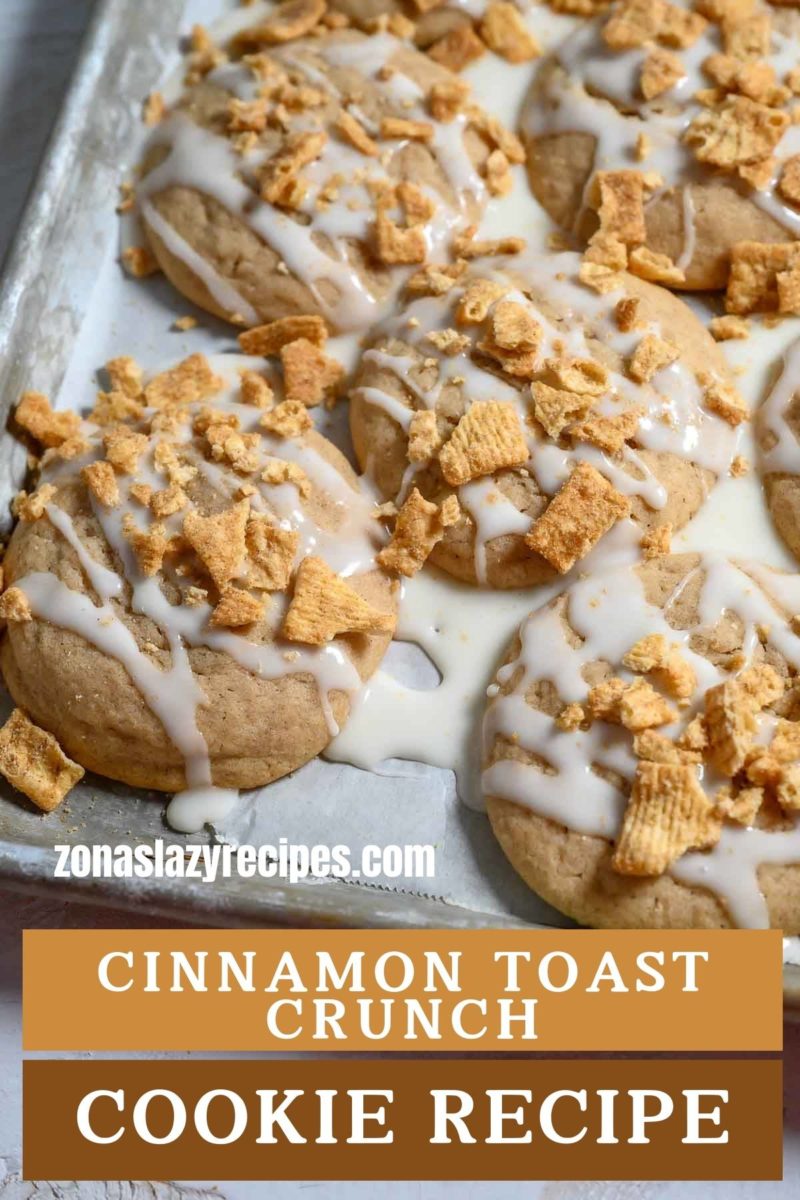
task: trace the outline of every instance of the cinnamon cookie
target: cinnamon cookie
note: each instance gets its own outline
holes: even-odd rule
[[[154,128],[137,191],[138,208],[157,262],[180,292],[215,315],[249,325],[293,314],[320,314],[333,330],[363,329],[383,315],[409,269],[448,249],[458,229],[478,220],[491,194],[505,194],[513,184],[509,164],[525,159],[520,141],[469,100],[469,87],[445,68],[389,33],[320,32],[306,20],[289,21],[289,9],[305,6],[286,4],[264,23],[240,34],[228,52],[209,53],[190,70],[191,87]]]
[[[413,296],[404,311],[380,327],[363,357],[351,395],[351,428],[358,459],[383,496],[403,511],[416,493],[437,506],[455,495],[461,510],[433,550],[431,560],[461,580],[503,588],[532,585],[568,570],[616,525],[621,538],[661,543],[696,512],[716,478],[726,473],[736,452],[736,427],[746,414],[720,351],[688,307],[666,290],[624,273],[597,281],[575,253],[544,256],[529,254],[419,272],[408,284]]]
[[[789,935],[800,930],[800,641],[792,615],[800,610],[799,578],[765,567],[692,554],[662,557],[584,578],[526,620],[493,686],[484,724],[485,764],[483,783],[492,827],[510,861],[533,890],[580,923],[603,927],[780,927]]]
[[[787,270],[798,252],[794,242],[800,231],[800,134],[793,122],[793,109],[800,86],[799,18],[797,12],[764,4],[736,5],[704,0],[694,9],[664,0],[623,0],[595,20],[576,29],[542,65],[533,84],[522,120],[531,188],[556,222],[586,240],[596,231],[604,200],[599,184],[604,174],[622,174],[644,208],[642,217],[620,234],[629,249],[643,244],[670,261],[670,286],[692,289],[721,289],[728,283],[732,251],[738,244],[759,243],[756,260],[763,263],[765,243],[785,264],[772,270]],[[752,298],[750,308],[776,307],[774,296]],[[731,311],[745,311],[734,295]]]
[[[130,358],[109,363],[111,386],[85,422],[72,412],[53,412],[44,396],[28,392],[16,410],[17,424],[44,448],[37,488],[16,498],[17,525],[4,560],[5,586],[0,605],[6,624],[0,654],[5,681],[17,705],[83,767],[135,786],[170,791],[208,787],[251,788],[281,777],[319,753],[346,720],[352,699],[383,656],[394,629],[394,584],[374,563],[384,536],[348,462],[334,446],[315,432],[303,401],[284,398],[278,376],[251,360],[242,370],[196,355],[147,381]]]

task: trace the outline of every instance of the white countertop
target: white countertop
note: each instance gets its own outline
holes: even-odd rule
[[[92,7],[92,0],[0,0],[0,259],[8,247],[67,80],[79,40]],[[786,1133],[785,1180],[784,1184],[589,1183],[511,1184],[483,1183],[289,1183],[266,1185],[277,1200],[314,1191],[328,1200],[411,1200],[510,1200],[524,1195],[527,1200],[717,1200],[766,1200],[798,1194],[800,1183],[800,1029],[787,1028],[785,1063],[786,1093]],[[112,927],[152,924],[115,911],[0,892],[0,1200],[21,1200],[44,1193],[60,1200],[100,1200],[108,1194],[118,1198],[126,1194],[123,1189],[99,1184],[19,1185],[21,1088],[20,935],[25,927]],[[217,1182],[185,1189],[177,1185],[142,1188],[142,1200],[180,1200],[185,1190],[196,1199],[198,1187],[230,1200],[248,1200],[264,1191],[265,1184],[234,1184]],[[130,1187],[130,1200],[139,1200],[137,1187]]]

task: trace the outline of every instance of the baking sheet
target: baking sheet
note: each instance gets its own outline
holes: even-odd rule
[[[119,220],[114,210],[123,164],[134,164],[141,139],[140,99],[168,75],[176,60],[177,30],[186,33],[195,21],[210,24],[227,11],[234,20],[253,20],[258,8],[238,9],[223,0],[99,0],[86,45],[7,270],[0,299],[0,381],[5,414],[25,387],[34,387],[79,408],[92,403],[93,375],[107,358],[126,352],[155,369],[196,350],[223,353],[236,349],[231,330],[185,302],[160,277],[140,283],[124,279],[118,262]],[[390,758],[377,774],[320,758],[261,793],[247,796],[215,832],[223,841],[273,843],[278,836],[303,843],[348,844],[355,853],[365,844],[431,843],[437,847],[437,877],[432,880],[379,880],[372,884],[313,882],[290,884],[233,879],[204,884],[165,880],[69,880],[67,893],[197,921],[410,926],[569,924],[519,882],[492,838],[485,817],[459,802],[452,770]],[[44,820],[5,788],[0,801],[0,879],[22,886],[53,885],[53,844],[145,842],[160,836],[181,840],[163,825],[163,799],[91,777],[77,788],[61,811]],[[747,493],[741,482],[721,484],[675,549],[708,543],[790,566],[767,520],[756,478]],[[434,719],[454,722],[452,756],[462,768],[476,747],[475,727],[493,664],[476,657],[473,691],[458,702],[422,671],[412,677]],[[514,210],[499,205],[484,224],[485,233],[522,229],[533,244],[543,244],[549,225],[534,205],[519,167]],[[548,596],[541,590],[524,596],[484,597],[496,630],[498,656],[525,611]],[[8,436],[0,441],[0,509],[4,514],[25,473],[25,451]],[[503,87],[492,96],[492,109],[510,125],[531,69],[503,66]],[[761,398],[768,372],[755,361],[755,343],[734,344],[732,358],[746,373],[740,381],[751,404]],[[782,348],[800,333],[799,322],[787,322],[766,334],[761,363],[778,361]],[[468,73],[484,89],[498,79],[485,59]],[[323,431],[342,442],[344,408],[324,420]],[[176,316],[189,313],[199,317],[200,327],[182,334],[170,329]],[[442,603],[459,607],[458,584],[441,582]],[[548,37],[564,33],[565,21],[545,13]],[[797,987],[800,967],[788,965],[786,981]],[[395,671],[406,674],[409,664],[395,651]],[[351,355],[354,347],[341,344],[342,356]],[[473,765],[461,773],[474,778]]]

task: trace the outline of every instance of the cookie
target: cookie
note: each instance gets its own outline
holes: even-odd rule
[[[683,525],[698,509],[716,478],[726,473],[736,452],[737,426],[745,414],[721,352],[687,306],[668,291],[625,273],[597,282],[575,252],[543,256],[532,253],[420,273],[408,283],[414,296],[400,315],[382,324],[362,358],[351,393],[351,429],[358,459],[383,498],[401,506],[413,487],[436,505],[456,494],[462,512],[432,551],[431,560],[460,580],[502,588],[536,585],[579,562],[611,528],[627,542]]]
[[[81,766],[133,786],[169,791],[206,787],[252,788],[282,777],[319,753],[347,719],[352,699],[377,666],[393,634],[396,585],[374,563],[383,538],[370,501],[360,493],[356,476],[340,452],[313,429],[307,408],[299,401],[282,399],[277,375],[250,361],[243,373],[196,355],[146,382],[130,358],[110,363],[112,390],[102,394],[89,420],[51,411],[45,397],[29,392],[16,410],[17,422],[45,448],[38,487],[14,503],[19,520],[4,560],[5,582],[0,611],[6,622],[0,655],[5,682],[16,704]]]
[[[794,935],[800,930],[800,641],[793,618],[800,602],[798,578],[766,567],[693,554],[661,557],[586,577],[527,618],[492,688],[484,723],[485,768],[482,782],[492,828],[510,862],[533,890],[581,924],[602,927],[778,927]]]
[[[800,231],[800,140],[792,123],[796,89],[800,88],[800,19],[797,12],[761,5],[728,6],[708,0],[695,11],[661,0],[625,0],[593,21],[581,26],[543,62],[531,88],[522,119],[530,183],[537,198],[557,223],[586,241],[598,226],[598,174],[623,172],[637,177],[644,194],[644,219],[628,245],[642,244],[669,259],[676,268],[673,286],[689,289],[721,289],[727,285],[733,247],[740,243],[778,244],[795,241]]]
[[[294,314],[319,314],[337,331],[366,328],[387,310],[404,276],[435,253],[444,254],[457,228],[479,219],[489,197],[511,187],[510,159],[521,163],[525,155],[518,140],[469,100],[469,89],[448,70],[389,33],[366,35],[352,29],[279,42],[269,22],[241,35],[226,60],[201,73],[153,130],[137,192],[138,208],[155,258],[178,291],[216,315],[248,326]]]
[[[757,436],[760,452],[760,465],[768,507],[777,531],[796,558],[800,559],[800,454],[797,398],[800,393],[800,343],[795,343],[786,354],[779,375],[758,414]]]

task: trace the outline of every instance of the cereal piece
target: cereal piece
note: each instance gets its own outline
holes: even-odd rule
[[[631,251],[628,262],[628,268],[631,273],[647,281],[672,286],[678,285],[685,282],[685,272],[674,263],[668,256],[651,250],[645,246],[639,246]]]
[[[485,46],[469,23],[458,26],[438,40],[427,51],[428,55],[435,61],[457,73],[482,56],[485,51]]]
[[[645,415],[645,409],[638,407],[632,407],[613,417],[601,416],[592,416],[571,426],[569,430],[570,436],[578,440],[589,442],[611,456],[620,452],[627,441],[635,437],[641,417]]]
[[[104,426],[121,422],[140,419],[144,413],[143,405],[137,400],[118,390],[107,392],[98,392],[96,404],[90,414],[90,420],[99,426]]]
[[[413,274],[406,283],[406,290],[409,294],[424,296],[440,296],[445,294],[454,287],[456,282],[463,274],[467,266],[465,260],[452,264],[428,265]]]
[[[380,128],[380,138],[385,139],[398,139],[416,141],[432,141],[434,134],[434,128],[432,123],[399,117],[387,116],[381,119]]]
[[[174,367],[155,376],[144,389],[144,402],[151,407],[161,408],[194,403],[218,392],[222,387],[222,380],[214,374],[206,356],[200,352],[190,356]]]
[[[675,711],[668,703],[652,686],[647,680],[637,679],[634,683],[625,687],[619,700],[619,713],[621,725],[633,732],[638,732],[642,730],[672,723],[678,717]]]
[[[703,760],[700,752],[682,749],[667,737],[654,729],[648,728],[634,734],[634,752],[638,758],[657,763],[679,763],[694,762],[699,763]]]
[[[709,323],[709,330],[716,341],[743,340],[749,337],[750,327],[747,321],[734,315],[726,315],[712,318]]]
[[[741,242],[734,245],[731,257],[731,265],[726,296],[726,312],[743,315],[753,312],[778,312],[780,300],[777,276],[800,266],[800,243],[794,242],[771,244],[755,242]]]
[[[132,246],[125,249],[122,254],[123,265],[131,276],[138,279],[149,277],[161,271],[157,260],[150,249],[145,246]]]
[[[164,118],[166,111],[166,105],[164,97],[161,92],[155,91],[147,96],[142,107],[142,120],[146,126],[152,127],[160,123]]]
[[[658,40],[663,44],[672,48],[686,49],[695,43],[707,25],[707,21],[697,13],[672,4],[667,4],[662,17],[658,34]]]
[[[775,791],[776,799],[783,810],[788,813],[795,813],[800,811],[800,764],[795,763],[785,768]]]
[[[284,346],[298,339],[303,339],[320,348],[325,346],[328,335],[327,327],[322,317],[315,315],[295,315],[277,319],[267,324],[255,327],[242,332],[238,337],[240,347],[245,354],[261,357],[277,356]]]
[[[245,537],[249,566],[247,580],[249,587],[271,591],[285,591],[289,586],[299,543],[299,532],[276,525],[263,515],[251,515],[247,523]]]
[[[502,151],[495,149],[489,155],[484,165],[484,175],[489,193],[494,196],[504,196],[509,194],[513,187],[513,177],[511,173],[509,161]]]
[[[547,364],[548,369],[556,381],[558,387],[584,396],[599,397],[607,391],[609,386],[609,371],[603,364],[590,359],[578,359],[560,358],[549,360]]]
[[[140,365],[130,356],[120,356],[106,362],[105,369],[110,381],[112,391],[117,391],[132,399],[137,399],[141,396],[143,389],[143,371]]]
[[[271,45],[281,44],[302,37],[310,32],[319,23],[326,11],[326,0],[284,0],[269,16],[255,27],[245,30],[240,38],[248,44],[257,44],[261,43]]]
[[[630,798],[624,815],[622,829],[617,841],[612,862],[614,869],[621,874],[639,876],[658,876],[688,850],[708,848],[717,842],[722,824],[714,814],[713,802],[706,795],[698,780],[696,767],[690,764],[676,764],[641,761],[638,765]]]
[[[427,255],[427,245],[424,230],[419,226],[402,227],[389,217],[384,208],[379,208],[375,223],[375,253],[379,260],[386,265],[409,264],[423,263]]]
[[[644,558],[648,560],[670,553],[672,530],[672,523],[666,523],[650,530],[641,537],[640,546]]]
[[[784,683],[771,666],[762,663],[748,668],[736,676],[707,690],[705,697],[705,723],[708,736],[708,751],[710,759],[722,774],[733,777],[744,764],[746,755],[752,745],[758,726],[756,713],[782,696]]]
[[[537,57],[542,53],[538,43],[528,30],[519,10],[506,0],[490,0],[479,26],[480,35],[484,43],[493,51],[511,63],[521,63]]]
[[[668,342],[653,334],[646,334],[638,344],[628,364],[628,372],[633,379],[640,383],[649,382],[656,373],[676,360],[679,356],[680,350],[673,344]]]
[[[642,132],[637,135],[634,151],[634,156],[637,161],[642,162],[648,158],[652,150],[652,141],[646,133]]]
[[[729,472],[732,477],[737,478],[747,475],[751,467],[749,462],[743,455],[736,455],[732,461]]]
[[[704,717],[697,714],[688,724],[676,740],[676,745],[683,749],[702,753],[708,748],[708,736]]]
[[[327,134],[322,130],[297,132],[287,136],[281,147],[267,162],[262,169],[260,192],[262,199],[270,203],[287,208],[297,208],[305,195],[306,185],[298,176],[301,169],[319,158],[327,142]]]
[[[367,156],[376,157],[381,153],[377,142],[369,135],[361,123],[347,111],[343,110],[339,115],[334,126],[351,145]]]
[[[531,384],[534,417],[539,422],[550,437],[557,441],[563,431],[572,421],[585,417],[594,402],[594,397],[554,388],[538,380]]]
[[[486,318],[493,304],[509,291],[509,286],[493,281],[485,279],[477,279],[470,282],[459,300],[456,310],[456,322],[461,325],[482,323]]]
[[[301,498],[308,498],[312,490],[310,481],[304,471],[297,464],[279,459],[270,459],[260,476],[262,481],[274,486],[278,486],[285,483],[289,483],[296,487]]]
[[[766,106],[741,95],[729,95],[715,109],[705,109],[695,116],[684,134],[684,140],[693,147],[695,156],[699,162],[728,170],[762,159],[771,154],[784,134],[790,122],[788,114],[783,111]]]
[[[785,200],[796,206],[800,207],[800,154],[795,154],[784,160],[777,185],[777,189]]]
[[[520,253],[526,248],[526,239],[512,236],[494,239],[476,240],[473,234],[468,232],[455,237],[453,241],[453,252],[458,256],[468,259],[496,256],[508,256]]]
[[[707,408],[716,413],[732,426],[737,426],[749,417],[749,412],[741,396],[733,385],[724,383],[712,376],[702,374],[698,377],[704,386],[703,401]]]
[[[776,278],[778,297],[778,312],[782,314],[793,315],[800,313],[800,267],[796,267],[789,271],[777,273]]]
[[[157,523],[146,529],[139,527],[130,513],[126,513],[123,518],[122,527],[124,535],[134,553],[139,569],[144,576],[151,577],[157,574],[161,568],[169,541],[164,526]]]
[[[603,27],[602,34],[604,42],[613,50],[623,50],[636,48],[657,37],[664,15],[666,4],[660,0],[626,0],[615,11]]]
[[[93,497],[105,507],[112,508],[119,504],[120,496],[116,475],[112,463],[105,461],[98,461],[89,464],[81,469],[81,475]]]
[[[686,701],[692,696],[697,685],[697,678],[694,669],[682,656],[677,649],[672,648],[664,662],[653,673],[656,679],[669,695],[680,701]]]
[[[500,300],[494,307],[490,317],[491,338],[494,345],[504,350],[521,351],[537,351],[542,338],[542,327],[523,305],[514,301]]]
[[[644,242],[646,236],[643,201],[644,197],[644,175],[635,170],[599,171],[593,178],[592,191],[596,201],[597,213],[600,224],[599,235],[600,239],[612,238],[628,246],[638,245]]]
[[[0,595],[0,619],[12,622],[28,622],[32,620],[33,615],[26,595],[19,587],[10,587]]]
[[[54,412],[47,397],[41,393],[30,391],[23,394],[14,412],[14,417],[17,424],[45,447],[58,447],[77,434],[80,426],[80,419],[77,413],[70,411]]]
[[[175,483],[170,483],[167,488],[152,492],[149,498],[149,505],[155,517],[161,519],[175,514],[183,509],[188,502],[188,497],[181,487]]]
[[[303,558],[296,575],[293,597],[282,626],[283,636],[290,640],[315,645],[324,645],[340,634],[393,632],[396,619],[394,614],[376,609],[365,600],[321,559],[314,556]]]
[[[408,430],[408,447],[407,454],[409,462],[416,463],[428,463],[436,454],[442,445],[442,439],[438,429],[435,410],[422,409],[413,413]]]
[[[571,732],[580,727],[586,718],[586,714],[583,708],[578,703],[571,703],[564,707],[555,719],[556,726],[563,732]]]
[[[145,434],[138,433],[123,424],[106,429],[103,435],[103,442],[108,462],[122,474],[132,474],[136,471],[140,457],[148,447],[148,439]]]
[[[264,601],[253,596],[248,592],[229,583],[223,590],[219,601],[215,607],[210,619],[210,624],[215,627],[237,628],[252,624],[263,617]]]
[[[667,658],[669,651],[669,647],[664,636],[660,634],[652,634],[639,639],[623,657],[622,663],[632,671],[645,674],[663,665]]]
[[[274,403],[274,391],[265,377],[253,371],[243,371],[241,375],[241,401],[246,404],[265,409],[270,408]]]
[[[467,335],[461,334],[454,329],[450,328],[443,330],[434,330],[426,334],[424,340],[435,347],[438,351],[449,357],[454,356],[468,349],[471,344],[470,339]]]
[[[245,557],[245,533],[249,516],[249,501],[244,499],[224,510],[205,518],[195,511],[190,511],[184,518],[182,529],[183,535],[205,567],[220,592],[239,574]]]
[[[459,421],[450,438],[439,453],[439,461],[445,481],[452,486],[458,486],[478,477],[506,468],[524,465],[528,461],[529,453],[517,410],[511,403],[487,401],[472,404]]]
[[[18,494],[12,505],[13,515],[24,522],[33,522],[39,520],[45,515],[46,507],[56,492],[56,487],[51,484],[43,484],[33,494],[29,495],[23,491]]]
[[[742,788],[734,795],[731,785],[725,785],[717,791],[714,800],[714,808],[715,814],[723,818],[748,827],[753,826],[764,799],[764,790],[759,787],[750,787]]]
[[[632,297],[626,297],[617,302],[615,309],[615,317],[618,327],[621,332],[628,332],[632,330],[636,327],[637,317],[639,306],[639,302],[638,298]]]
[[[228,130],[233,133],[238,132],[250,132],[258,134],[262,133],[266,128],[269,111],[269,103],[266,97],[262,96],[252,100],[243,100],[233,97],[228,101]]]
[[[620,703],[626,685],[622,679],[612,677],[592,687],[589,692],[587,702],[589,711],[592,719],[601,720],[611,723],[620,724]]]
[[[781,763],[788,764],[800,758],[800,722],[788,720],[781,718],[778,722],[769,747],[770,753]]]
[[[435,546],[442,538],[447,527],[456,523],[460,515],[460,510],[456,496],[449,496],[441,506],[424,499],[418,489],[414,488],[399,510],[391,541],[377,556],[377,561],[385,570],[411,577],[419,571]]]
[[[771,49],[771,17],[768,12],[759,11],[734,19],[727,19],[722,23],[723,47],[726,54],[737,59],[763,59],[769,56]]]
[[[309,408],[319,404],[331,395],[344,376],[343,365],[335,359],[326,355],[310,341],[301,337],[282,346],[280,354],[283,371],[285,397],[288,402],[298,402]]]
[[[203,588],[191,584],[182,595],[182,603],[190,607],[197,607],[208,603],[208,592]]]
[[[459,79],[441,81],[433,84],[428,95],[428,104],[431,114],[435,120],[445,123],[449,123],[463,110],[470,92],[469,84]]]
[[[641,68],[639,84],[641,93],[645,100],[650,100],[671,90],[687,74],[680,58],[671,52],[656,48],[648,54]]]
[[[170,482],[183,486],[192,480],[197,474],[197,468],[181,460],[178,456],[175,449],[171,444],[162,441],[157,444],[154,451],[154,464],[159,471],[167,475]]]
[[[530,549],[542,555],[559,573],[564,574],[593,547],[617,520],[629,514],[630,501],[615,489],[601,474],[587,463],[583,462],[577,464],[569,478],[524,539]]]
[[[0,772],[15,789],[23,793],[41,810],[48,813],[55,810],[84,775],[84,769],[66,756],[52,734],[37,726],[19,709],[15,709],[0,731]]]
[[[305,405],[297,401],[285,400],[266,412],[260,419],[259,423],[262,428],[279,437],[289,439],[301,437],[314,425]]]

